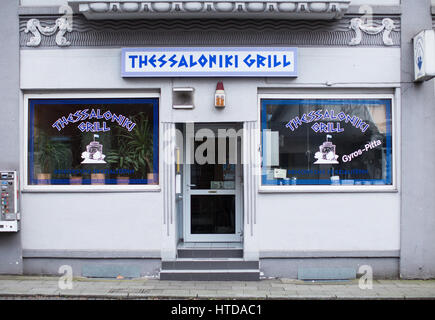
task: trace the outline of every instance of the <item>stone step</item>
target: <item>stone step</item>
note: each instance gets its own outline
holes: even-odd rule
[[[178,258],[243,258],[243,248],[179,248],[177,251]]]
[[[259,281],[260,277],[260,271],[257,269],[230,269],[228,270],[161,270],[160,275],[160,280],[188,281]]]
[[[259,261],[246,261],[242,259],[238,258],[220,259],[207,259],[201,258],[193,259],[186,258],[182,259],[178,259],[174,261],[162,261],[162,270],[218,270],[241,269],[241,270],[248,269],[259,269]]]

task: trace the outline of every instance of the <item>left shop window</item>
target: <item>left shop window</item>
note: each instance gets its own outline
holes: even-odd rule
[[[97,185],[124,184],[145,185],[158,183],[158,98],[106,98],[102,99],[29,99],[28,158],[28,185]]]

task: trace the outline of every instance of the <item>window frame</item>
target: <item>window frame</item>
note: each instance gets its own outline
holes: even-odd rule
[[[366,94],[258,94],[257,107],[258,126],[257,135],[258,146],[257,175],[258,191],[261,193],[330,193],[338,192],[347,193],[383,192],[398,192],[397,159],[398,146],[397,141],[399,136],[398,134],[397,121],[396,117],[398,112],[396,105],[398,102],[397,94],[377,94],[370,93]],[[364,100],[377,99],[387,99],[391,101],[391,160],[392,170],[391,174],[392,184],[390,185],[297,185],[262,185],[262,147],[261,132],[262,128],[261,123],[261,101],[264,99],[279,99],[283,100],[288,99],[329,99],[333,100],[348,99]]]
[[[23,149],[21,159],[21,169],[22,174],[20,180],[23,192],[159,192],[161,189],[161,170],[162,166],[161,159],[161,124],[160,113],[161,98],[160,93],[154,93],[34,93],[24,94],[24,100],[23,124],[24,134],[22,144]],[[144,184],[126,185],[38,185],[28,184],[29,164],[29,155],[28,151],[29,143],[29,124],[30,100],[35,99],[112,99],[129,99],[127,98],[139,99],[143,98],[158,99],[158,104],[157,108],[158,112],[158,169],[159,167],[157,184],[149,185]]]

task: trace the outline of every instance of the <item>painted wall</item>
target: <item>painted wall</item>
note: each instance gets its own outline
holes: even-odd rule
[[[209,80],[210,86],[204,87],[208,79],[156,78],[121,78],[120,74],[121,66],[121,49],[70,49],[25,49],[20,51],[20,82],[22,90],[53,89],[141,89],[139,90],[158,88],[166,89],[182,85],[199,84],[200,86],[195,97],[196,108],[190,113],[201,114],[213,103],[213,99],[197,98],[204,94],[214,92],[216,85],[216,80]],[[330,82],[334,87],[353,86],[363,87],[380,86],[393,86],[400,83],[400,48],[370,48],[364,47],[342,48],[312,48],[300,47],[299,52],[299,76],[295,78],[225,79],[225,89],[229,92],[235,92],[234,99],[240,96],[238,89],[234,90],[227,82],[247,85],[253,82],[257,85],[268,87],[309,87],[324,86],[326,82]],[[184,110],[178,110],[173,112],[169,103],[167,108],[161,110],[161,116],[168,119],[172,117],[184,117],[176,115],[188,113]],[[236,117],[238,113],[234,113],[225,117]],[[237,109],[233,112],[244,113]],[[227,115],[229,109],[225,109]]]
[[[74,194],[60,193],[41,194],[37,193],[25,193],[22,197],[23,208],[22,235],[23,249],[28,250],[87,250],[91,251],[106,250],[120,251],[124,250],[133,251],[140,251],[160,253],[161,243],[161,236],[160,229],[155,227],[162,224],[162,192],[139,193],[78,193]]]
[[[393,86],[400,82],[400,48],[359,48],[299,48],[300,76],[294,79],[275,78],[239,79],[224,79],[228,106],[223,110],[214,110],[213,97],[217,79],[121,79],[120,74],[120,49],[86,49],[22,50],[20,54],[21,64],[21,87],[24,93],[41,91],[54,92],[74,89],[93,90],[112,92],[130,90],[140,91],[161,90],[160,121],[188,122],[193,121],[231,121],[256,120],[258,116],[257,87],[278,93],[286,90],[323,89],[323,93],[345,87],[356,88],[367,88],[379,86]],[[258,199],[259,249],[264,251],[271,250],[399,250],[399,193],[385,193],[367,194],[349,193],[342,194],[260,194]],[[141,193],[39,194],[25,193],[23,197],[24,210],[23,219],[23,248],[28,249],[69,249],[94,250],[110,248],[120,250],[155,250],[159,248],[158,240],[162,231],[155,225],[161,225],[163,206],[161,193]],[[195,110],[172,110],[171,91],[173,87],[195,86]],[[352,89],[361,94],[372,89]],[[325,82],[332,83],[332,88],[326,87]],[[65,198],[71,205],[65,207]]]
[[[19,137],[20,131],[16,124],[19,118],[19,56],[18,33],[18,17],[17,13],[18,5],[18,1],[10,0],[3,3],[0,12],[0,27],[3,31],[2,42],[2,50],[0,50],[0,70],[2,70],[2,76],[0,90],[0,95],[2,100],[1,107],[2,115],[0,118],[1,135],[0,140],[0,169],[13,170],[19,170]],[[0,233],[0,273],[22,273],[21,244],[21,233]]]
[[[56,6],[65,5],[69,2],[66,0],[20,0],[20,5],[23,6]]]
[[[258,201],[258,223],[260,231],[260,253],[269,255],[286,251],[398,251],[400,247],[400,197],[398,193],[372,193],[368,194],[358,193],[318,193],[316,194],[260,194]]]
[[[400,0],[352,0],[351,3],[351,5],[381,5],[385,6],[392,5],[400,5]]]
[[[413,65],[413,49],[411,40],[420,30],[432,28],[432,19],[430,11],[430,0],[419,1],[417,6],[414,0],[402,0],[403,11],[402,22],[402,81],[403,85],[402,106],[403,111],[407,116],[402,118],[402,139],[403,151],[402,155],[403,173],[402,179],[403,187],[402,195],[401,238],[401,266],[400,271],[403,278],[435,278],[435,184],[434,180],[435,174],[435,167],[433,161],[427,160],[435,157],[435,132],[433,124],[435,117],[435,103],[434,80],[417,84],[413,83],[414,72]]]

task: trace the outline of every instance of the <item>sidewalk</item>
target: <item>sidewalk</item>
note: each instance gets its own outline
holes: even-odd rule
[[[73,289],[67,289],[61,290],[58,285],[59,277],[0,276],[0,299],[24,298],[61,299],[67,298],[80,299],[148,299],[152,298],[169,299],[179,298],[184,299],[208,299],[217,298],[224,299],[228,298],[233,299],[435,299],[435,280],[374,280],[372,289],[359,289],[358,280],[346,282],[305,282],[297,280],[283,279],[262,280],[257,282],[229,281],[217,282],[187,281],[164,281],[143,278],[129,280],[74,278],[73,283]]]

